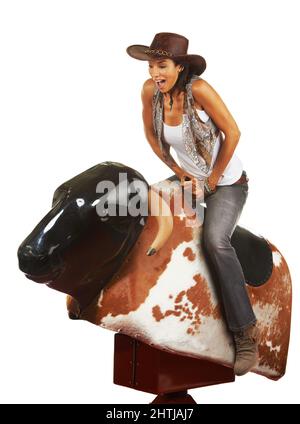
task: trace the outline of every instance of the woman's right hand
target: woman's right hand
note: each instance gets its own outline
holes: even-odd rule
[[[195,195],[197,199],[200,198],[204,199],[204,194],[203,189],[200,184],[199,180],[194,176],[185,171],[180,176],[180,183],[183,188],[192,191],[193,195]]]

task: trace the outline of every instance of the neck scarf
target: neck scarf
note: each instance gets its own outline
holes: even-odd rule
[[[188,155],[203,173],[208,173],[211,167],[213,150],[216,140],[221,132],[210,117],[206,123],[203,123],[200,119],[195,106],[192,91],[192,82],[200,78],[194,74],[189,83],[186,85],[184,93],[184,107],[183,114],[182,135],[185,148]],[[169,149],[162,137],[163,119],[163,94],[157,88],[154,94],[152,102],[153,112],[153,125],[160,149],[164,157],[169,157]]]

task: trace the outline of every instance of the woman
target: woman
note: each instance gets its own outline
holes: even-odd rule
[[[207,82],[198,76],[202,74],[206,67],[205,59],[198,55],[187,54],[188,40],[183,36],[172,33],[157,33],[150,46],[134,45],[128,47],[127,52],[132,58],[148,61],[150,77],[144,84],[142,90],[143,118],[146,137],[156,155],[173,170],[180,180],[183,186],[191,188],[197,198],[201,197],[203,185],[206,207],[203,229],[203,244],[217,274],[227,324],[234,337],[236,351],[234,369],[235,375],[242,375],[251,370],[258,360],[258,332],[256,321],[245,286],[245,280],[241,266],[230,240],[248,195],[248,180],[242,164],[234,152],[240,137],[240,132],[235,121],[219,95]],[[170,153],[170,146],[174,148],[181,166],[176,163]]]

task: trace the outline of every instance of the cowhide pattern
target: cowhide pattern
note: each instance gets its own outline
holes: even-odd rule
[[[228,331],[223,318],[218,297],[215,289],[217,282],[213,280],[201,247],[202,224],[198,220],[195,225],[187,225],[187,209],[178,216],[174,215],[174,224],[173,233],[163,248],[152,256],[147,256],[146,252],[157,232],[157,225],[155,217],[149,216],[147,223],[136,244],[120,270],[90,306],[81,313],[80,318],[110,330],[128,335],[163,350],[183,355],[211,360],[223,365],[233,367],[234,349],[232,337]],[[284,376],[289,344],[291,309],[291,278],[285,259],[277,248],[269,242],[272,249],[274,266],[271,276],[265,284],[259,287],[246,286],[248,291],[261,334],[259,349],[259,363],[252,371],[274,380]],[[166,199],[170,193],[172,197],[171,208],[173,213],[174,201],[181,191],[166,180],[151,186],[155,191],[160,191]],[[67,302],[68,311],[78,312],[77,302],[68,295]]]

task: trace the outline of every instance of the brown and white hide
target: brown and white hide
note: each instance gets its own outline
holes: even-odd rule
[[[174,215],[174,225],[172,234],[164,246],[154,256],[147,256],[146,252],[157,232],[157,222],[154,216],[149,216],[147,223],[133,249],[115,277],[102,291],[92,304],[80,313],[80,318],[110,330],[128,335],[162,350],[197,358],[208,359],[229,367],[233,367],[234,355],[233,340],[225,325],[215,288],[218,282],[214,281],[205,259],[201,244],[202,226],[200,222],[193,226],[187,224],[186,210],[179,215]],[[259,349],[259,363],[252,371],[274,380],[284,375],[286,365],[289,341],[291,310],[291,281],[287,264],[278,249],[269,242],[273,253],[273,270],[268,282],[258,287],[247,286],[248,291],[261,333]],[[173,202],[182,192],[167,180],[156,184],[151,187],[165,196],[172,195]],[[67,298],[68,311],[78,315],[78,305],[72,297]],[[174,204],[170,203],[172,214]]]

